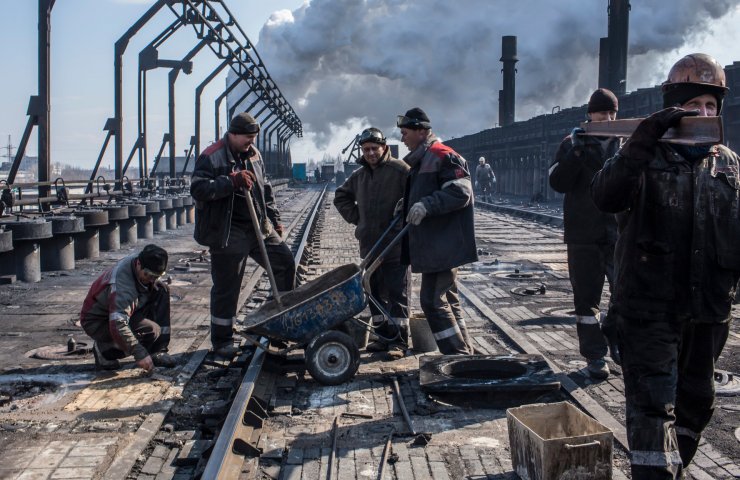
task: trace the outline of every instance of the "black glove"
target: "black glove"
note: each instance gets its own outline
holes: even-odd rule
[[[646,163],[652,159],[658,142],[663,136],[669,128],[677,126],[683,117],[698,115],[698,112],[693,110],[686,110],[675,107],[669,107],[653,114],[643,120],[635,130],[629,139],[622,148],[622,155],[631,159]]]
[[[585,129],[578,127],[574,127],[570,134],[570,138],[573,150],[574,149],[582,150],[585,145],[585,140],[582,134],[585,133]]]

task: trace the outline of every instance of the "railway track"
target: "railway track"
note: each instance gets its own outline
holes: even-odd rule
[[[510,473],[509,452],[500,444],[470,445],[471,436],[454,433],[479,424],[478,434],[502,435],[502,410],[462,410],[439,404],[418,389],[418,355],[387,364],[376,356],[364,354],[361,368],[355,380],[339,387],[320,387],[301,370],[299,354],[291,366],[278,365],[259,347],[248,360],[211,368],[205,375],[232,378],[228,407],[195,425],[186,421],[186,427],[212,432],[213,440],[204,440],[191,476],[204,478],[373,478],[382,466],[387,478],[459,478],[477,473]],[[593,383],[584,374],[577,351],[574,322],[567,313],[572,303],[558,218],[549,212],[525,211],[518,206],[511,216],[499,207],[482,207],[476,216],[481,262],[460,270],[462,300],[476,348],[487,354],[522,353],[543,355],[561,383],[560,398],[573,401],[616,434],[614,478],[627,478],[626,438],[624,428],[623,386],[618,371],[606,382]],[[305,224],[294,218],[291,228],[311,224],[290,237],[302,274],[309,279],[346,262],[354,244],[330,203],[330,195],[306,217],[313,219]],[[706,442],[699,451],[707,460],[693,468],[695,478],[733,478],[734,451],[716,450]],[[260,304],[247,299],[252,296],[266,297],[269,288],[256,271],[243,291],[246,312]],[[420,454],[408,432],[431,432],[431,442]],[[391,451],[401,455],[392,466],[382,463]],[[390,392],[393,379],[399,383],[397,398]],[[532,222],[543,212],[545,224]],[[400,412],[406,411],[407,427]],[[257,340],[267,348],[266,338]]]

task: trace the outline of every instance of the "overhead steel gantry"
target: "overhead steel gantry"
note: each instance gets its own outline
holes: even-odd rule
[[[150,45],[155,49],[183,25],[191,25],[200,43],[205,43],[216,56],[225,61],[196,89],[196,131],[191,142],[194,146],[196,155],[200,153],[200,99],[203,89],[225,66],[229,66],[235,73],[239,82],[244,82],[249,91],[259,95],[269,111],[281,121],[279,125],[288,127],[289,136],[279,136],[278,159],[285,160],[287,142],[291,135],[302,136],[302,123],[267,71],[262,60],[226,5],[222,0],[159,0],[116,42],[114,66],[115,111],[112,123],[115,137],[115,174],[117,179],[122,178],[124,171],[123,156],[122,87],[123,55],[131,38],[165,6],[176,16],[176,20]],[[169,176],[176,177],[175,163],[174,112],[174,95],[170,94],[170,131],[163,137],[162,152],[165,143],[169,144],[170,160]],[[146,110],[144,105],[140,109],[140,133],[133,150],[139,150],[143,172],[147,169],[145,142],[142,138],[145,127]],[[156,59],[153,68],[161,66],[184,70],[191,59],[178,61],[159,61],[150,49],[149,57]],[[271,137],[270,132],[263,130],[264,136]],[[171,75],[171,86],[177,75]]]
[[[223,62],[196,88],[195,134],[191,138],[190,149],[185,151],[188,159],[195,148],[195,155],[200,154],[200,100],[204,87],[228,66],[235,72],[238,84],[243,82],[264,106],[259,114],[266,113],[262,121],[271,120],[262,130],[264,153],[277,155],[278,162],[291,162],[287,148],[290,136],[302,137],[302,123],[267,71],[261,58],[223,0],[157,0],[137,22],[133,24],[115,44],[114,73],[114,116],[106,120],[104,129],[107,133],[91,177],[89,187],[95,178],[111,138],[114,137],[115,181],[114,189],[121,189],[125,172],[134,155],[138,152],[141,177],[148,176],[146,141],[145,71],[160,67],[171,68],[169,79],[169,120],[160,155],[166,143],[169,147],[169,175],[174,178],[178,175],[175,169],[175,109],[174,84],[180,71],[191,74],[194,56],[206,46]],[[51,13],[56,0],[38,0],[38,95],[31,95],[27,114],[29,118],[7,179],[6,186],[13,184],[34,126],[38,128],[38,183],[39,198],[48,196],[51,171],[50,120],[50,89]],[[149,21],[163,9],[169,10],[177,18],[141,52],[139,58],[139,91],[138,134],[127,160],[123,160],[123,56],[130,41]],[[182,26],[191,25],[198,40],[192,50],[180,60],[159,60],[157,48]],[[277,151],[272,151],[272,133],[277,133]]]

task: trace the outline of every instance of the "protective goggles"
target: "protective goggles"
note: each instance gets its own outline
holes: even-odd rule
[[[157,280],[163,276],[165,272],[162,272],[158,273],[143,267],[142,266],[142,270],[145,275],[149,278],[153,280]]]
[[[397,127],[400,128],[423,129],[430,129],[432,125],[428,122],[422,121],[418,119],[410,118],[404,115],[397,115]]]
[[[366,129],[360,134],[358,142],[361,145],[370,142],[380,144],[386,144],[386,140],[380,131],[372,129]]]

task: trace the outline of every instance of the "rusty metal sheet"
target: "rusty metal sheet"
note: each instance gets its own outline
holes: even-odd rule
[[[721,116],[713,117],[688,117],[682,118],[678,128],[670,128],[660,140],[668,143],[688,145],[711,145],[723,142],[723,126]],[[580,125],[586,132],[582,135],[591,136],[614,137],[630,137],[643,118],[638,118],[596,122],[585,122]]]

